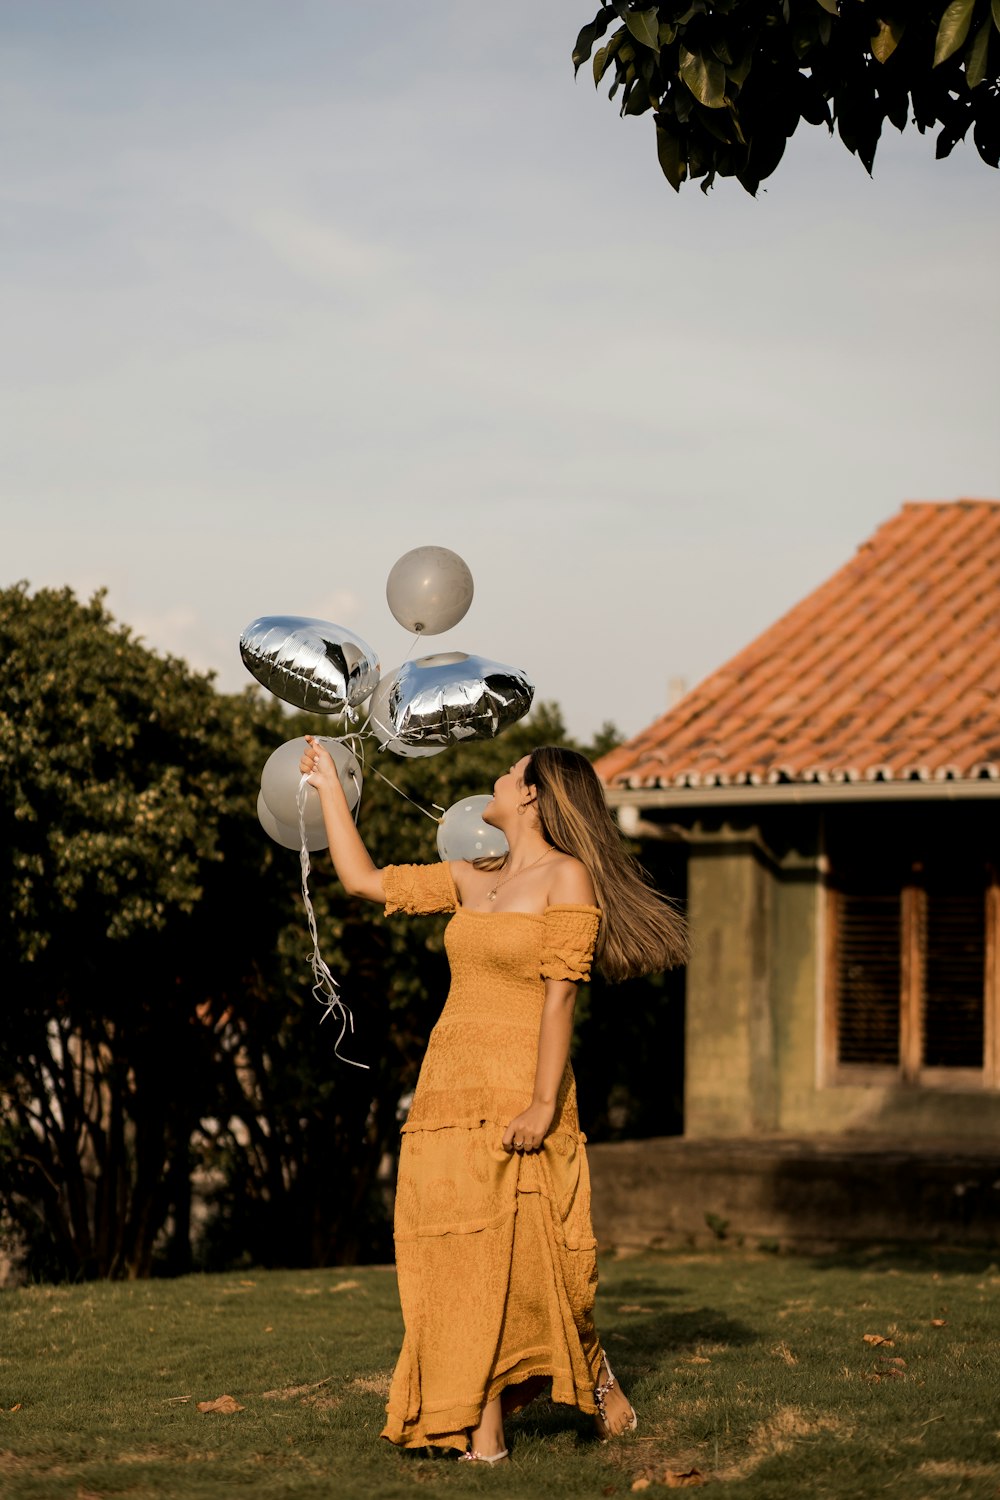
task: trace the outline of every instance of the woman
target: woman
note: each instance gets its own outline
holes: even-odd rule
[[[493,1463],[506,1458],[503,1416],[522,1407],[551,1381],[553,1399],[592,1414],[602,1440],[636,1428],[636,1414],[613,1376],[595,1331],[596,1247],[591,1227],[589,1181],[569,1056],[577,985],[589,977],[592,956],[604,975],[614,981],[683,963],[688,953],[683,919],[642,878],[607,810],[601,783],[586,758],[571,750],[545,746],[522,758],[498,779],[483,818],[504,832],[510,849],[504,859],[376,868],[355,827],[329,754],[309,735],[300,768],[320,795],[333,863],[347,893],[383,904],[386,914],[454,912],[445,936],[452,977],[447,1003],[431,1035],[402,1137],[395,1206],[396,1265],[406,1335],[389,1392],[384,1437],[399,1445],[456,1448],[465,1460]]]

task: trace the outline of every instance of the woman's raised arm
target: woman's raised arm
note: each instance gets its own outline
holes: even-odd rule
[[[307,748],[300,761],[300,771],[319,794],[331,856],[338,878],[347,894],[380,903],[385,901],[382,870],[374,864],[357,829],[339,780],[333,759],[315,736],[306,735]]]

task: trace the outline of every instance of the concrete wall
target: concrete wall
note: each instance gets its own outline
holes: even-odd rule
[[[787,1137],[712,1141],[666,1138],[588,1146],[594,1229],[600,1248],[706,1246],[721,1240],[756,1247],[814,1250],[861,1244],[941,1243],[949,1245],[1000,1246],[1000,1181],[994,1152],[958,1142],[906,1146],[892,1139],[813,1136],[802,1140]]]
[[[848,1132],[904,1140],[1000,1141],[1000,1091],[969,1088],[963,1091],[901,1084],[842,1085],[828,1079],[822,1052],[824,945],[819,813],[808,808],[762,814],[757,823],[692,822],[689,829],[688,904],[694,947],[687,974],[686,1007],[685,1135],[690,1139],[729,1138],[777,1133],[800,1137]]]
[[[771,885],[750,846],[735,839],[691,846],[688,867],[688,911],[693,940],[686,987],[685,1135],[692,1136],[743,1136],[775,1127],[778,1093],[773,1063],[772,1016],[767,981],[769,958]]]

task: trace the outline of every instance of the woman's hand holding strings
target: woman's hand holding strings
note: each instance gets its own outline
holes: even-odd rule
[[[319,794],[330,852],[338,877],[347,893],[380,903],[384,902],[384,889],[381,869],[375,866],[358,832],[331,755],[315,736],[307,735],[305,739],[307,747],[300,760],[300,771]]]
[[[318,792],[342,790],[335,763],[327,748],[318,742],[316,736],[305,736],[307,747],[300,760],[300,772]]]

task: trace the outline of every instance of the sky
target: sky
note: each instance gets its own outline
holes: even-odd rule
[[[360,634],[391,670],[413,646],[387,606],[385,582],[396,559],[419,545],[448,546],[468,563],[476,589],[467,617],[425,650],[464,650],[519,667],[583,739],[609,719],[634,734],[842,565],[906,501],[1000,497],[996,362],[1000,249],[997,178],[968,144],[938,164],[930,135],[886,133],[871,178],[827,131],[803,126],[756,199],[730,180],[673,194],[658,171],[650,117],[626,120],[570,58],[577,30],[597,11],[597,0],[509,0],[502,6],[384,0],[376,7],[310,0],[7,0],[0,23],[0,205],[2,586],[107,588],[107,607],[157,651],[182,656],[228,692],[253,685],[237,650],[242,627],[262,614],[315,616]]]

